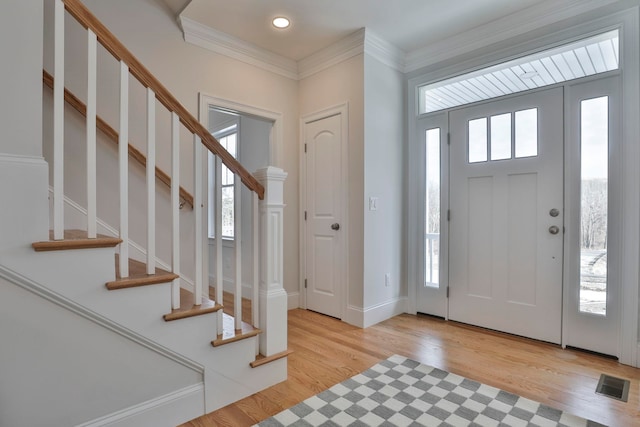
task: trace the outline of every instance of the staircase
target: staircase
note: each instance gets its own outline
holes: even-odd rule
[[[77,402],[86,412],[82,425],[173,425],[214,410],[286,379],[286,294],[282,287],[282,186],[287,174],[272,166],[250,174],[217,141],[79,0],[46,0],[54,9],[54,66],[51,75],[45,71],[45,84],[53,88],[51,140],[44,143],[51,146],[50,189],[41,188],[34,177],[32,209],[40,211],[49,193],[51,231],[46,236],[46,217],[34,212],[33,229],[23,235],[38,236],[29,248],[18,242],[19,250],[0,254],[0,278],[60,306],[173,362],[187,367],[200,378],[185,389],[184,385],[148,401],[138,401],[132,392],[129,401],[126,386],[121,391],[125,405],[105,415],[88,402]],[[215,230],[222,230],[222,165],[235,176],[234,216],[241,219],[241,191],[252,192],[251,260],[241,259],[242,225],[238,219],[235,224],[235,288],[233,292],[233,312],[224,313],[222,238],[216,239],[212,272],[216,283],[209,283],[209,257],[207,246],[208,195],[213,194]],[[65,38],[70,17],[85,30],[87,49],[87,79],[86,104],[65,87]],[[115,112],[98,105],[96,94],[98,71],[98,52],[100,44],[119,64],[119,101]],[[104,135],[117,141],[117,183],[108,190],[116,193],[118,208],[100,206],[99,191],[104,191],[96,152]],[[84,118],[86,134],[86,176],[65,176],[65,162],[73,162],[65,148],[65,127],[77,127],[80,112]],[[242,318],[242,265],[249,263],[252,289],[250,319]],[[146,122],[146,154],[130,145],[130,122]],[[182,151],[193,151],[192,163],[193,197],[180,184],[184,176]],[[86,188],[84,200],[72,200],[65,190],[65,183],[81,181]],[[130,98],[130,80],[145,92],[146,106],[141,112]],[[146,187],[143,199],[130,190],[130,178],[144,173]],[[210,189],[206,171],[207,153],[215,155],[215,187]],[[100,107],[119,118],[117,131],[96,113]],[[64,380],[77,382],[77,389],[92,389],[91,381],[80,376]],[[159,158],[171,158],[170,174],[162,172],[155,162]],[[171,130],[167,145],[159,142],[165,135],[155,135],[164,125]],[[139,229],[146,228],[146,242],[134,241],[129,234],[144,235]],[[138,385],[148,395],[153,395],[153,386]],[[130,165],[131,155],[144,166]],[[72,407],[60,408],[61,413],[74,413]],[[65,101],[77,111],[65,109]],[[114,225],[112,211],[118,212]],[[169,187],[156,187],[157,181]],[[159,123],[166,117],[170,124]],[[190,133],[187,143],[182,136]],[[157,103],[163,111],[156,112]]]

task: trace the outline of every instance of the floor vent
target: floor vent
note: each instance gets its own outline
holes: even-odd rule
[[[629,380],[622,379],[604,374],[601,374],[596,390],[596,393],[618,400],[625,402],[627,403],[630,384]]]

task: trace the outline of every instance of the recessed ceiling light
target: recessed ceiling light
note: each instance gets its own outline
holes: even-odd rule
[[[273,19],[272,24],[277,28],[282,29],[286,28],[290,26],[290,20],[284,17],[277,17]]]

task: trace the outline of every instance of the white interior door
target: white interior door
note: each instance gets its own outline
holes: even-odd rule
[[[304,124],[306,187],[306,229],[305,236],[306,246],[305,251],[306,265],[306,308],[315,311],[338,318],[342,316],[341,302],[344,286],[345,252],[344,248],[345,232],[342,221],[342,195],[345,183],[342,177],[342,115],[339,114]]]
[[[570,116],[568,122],[570,160],[567,165],[568,211],[567,229],[566,304],[564,344],[618,357],[620,353],[619,336],[621,307],[620,286],[622,222],[621,209],[623,202],[621,191],[621,153],[620,134],[619,77],[615,76],[569,86],[568,101]]]
[[[450,112],[451,151],[450,183],[451,187],[449,310],[449,319],[560,344],[561,330],[563,252],[563,95],[561,87],[460,109]]]

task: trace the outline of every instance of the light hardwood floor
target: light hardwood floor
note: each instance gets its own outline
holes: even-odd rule
[[[229,426],[249,426],[264,419],[364,370],[393,354],[400,354],[421,362],[530,398],[613,427],[640,426],[640,370],[622,365],[613,360],[573,350],[564,350],[557,346],[424,316],[401,315],[366,329],[357,328],[332,318],[308,311],[298,309],[289,311],[289,349],[295,352],[288,357],[288,380],[186,424],[182,427]],[[627,404],[594,393],[601,372],[631,380],[631,387]]]

